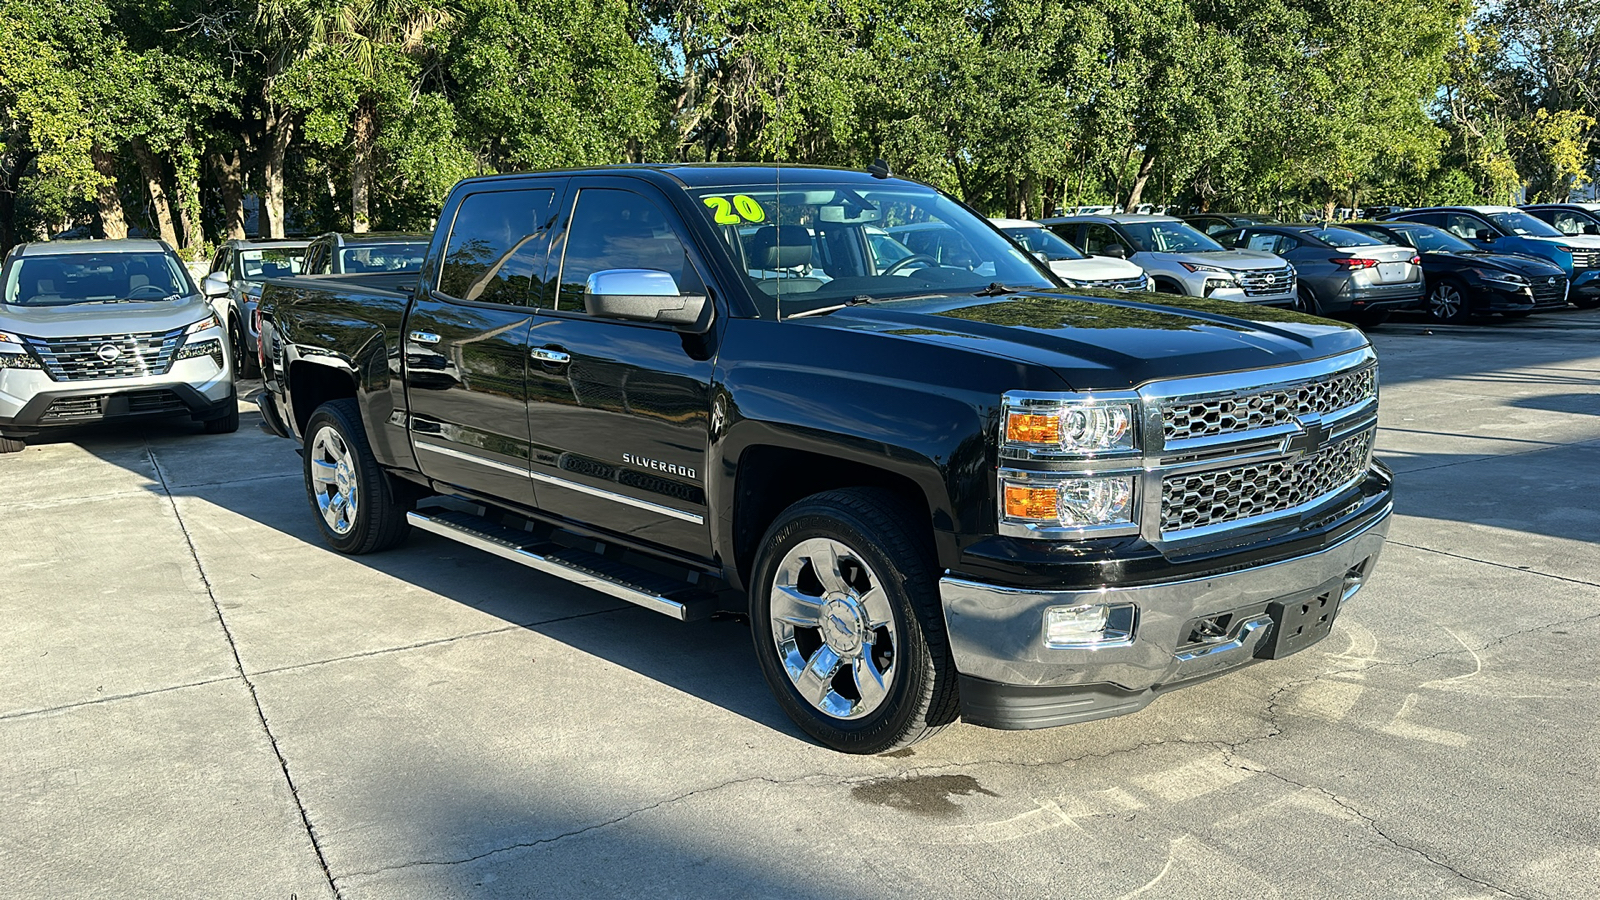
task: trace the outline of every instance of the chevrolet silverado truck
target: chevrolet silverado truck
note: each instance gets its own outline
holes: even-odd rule
[[[1377,358],[1359,330],[1290,311],[1144,293],[1069,291],[1037,260],[968,208],[932,188],[885,172],[757,166],[630,166],[466,179],[449,195],[417,282],[401,291],[342,275],[269,280],[262,298],[265,391],[259,403],[268,428],[300,443],[309,505],[327,543],[345,554],[384,550],[421,529],[685,621],[728,612],[748,617],[760,670],[784,711],[812,738],[839,751],[877,753],[911,743],[958,719],[1003,730],[1054,726],[1138,711],[1164,692],[1316,644],[1374,569],[1391,516],[1391,473],[1372,457],[1378,402]],[[874,231],[934,221],[960,233],[969,253],[878,262],[867,243]]]

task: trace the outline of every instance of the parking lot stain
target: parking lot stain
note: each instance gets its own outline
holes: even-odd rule
[[[851,791],[852,798],[858,801],[933,818],[954,818],[962,813],[961,807],[952,801],[952,797],[979,794],[995,798],[999,796],[984,788],[970,775],[932,775],[887,779],[855,785]]]

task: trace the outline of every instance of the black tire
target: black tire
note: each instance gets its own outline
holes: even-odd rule
[[[762,673],[784,712],[816,741],[837,751],[861,754],[881,753],[925,739],[959,717],[959,698],[936,580],[936,569],[930,537],[910,527],[919,517],[905,502],[885,490],[854,488],[816,494],[797,502],[780,514],[764,536],[754,565],[750,604],[753,641]],[[821,702],[868,703],[858,687],[867,658],[873,659],[867,672],[881,674],[888,682],[870,709],[863,708],[859,715],[833,715],[802,695],[796,683],[825,653],[832,653],[834,675],[814,681],[825,692]],[[773,588],[778,575],[797,572],[795,592],[816,597],[817,628],[790,626],[795,656],[779,649],[783,627],[773,622]],[[861,658],[852,664],[841,658],[822,631],[825,614],[837,638],[850,630],[838,615],[829,615],[830,603],[851,604],[872,593],[871,587],[880,588],[883,596],[872,604],[889,613],[886,626],[873,630],[870,616],[842,615],[859,628],[852,642]],[[844,600],[830,599],[811,558],[795,564],[796,555],[825,542],[848,552],[837,556],[832,575],[851,587]],[[807,573],[818,594],[802,589]],[[785,660],[803,673],[792,678]],[[869,603],[862,602],[858,610],[868,612]]]
[[[230,397],[227,411],[222,415],[202,422],[205,433],[210,434],[229,434],[237,432],[240,424],[240,417],[237,395]]]
[[[1465,287],[1460,283],[1450,279],[1440,279],[1430,288],[1426,301],[1426,310],[1431,320],[1443,324],[1466,324],[1471,317],[1469,296]]]
[[[20,452],[24,450],[26,446],[24,441],[16,439],[0,437],[0,454]]]
[[[304,432],[303,473],[308,500],[326,544],[341,553],[356,555],[390,549],[403,541],[411,530],[406,517],[407,505],[400,501],[388,475],[379,466],[371,450],[355,400],[348,398],[326,402],[311,414]],[[342,483],[321,481],[323,477],[339,478],[338,466],[322,467],[331,445],[318,442],[336,440],[344,467]],[[324,503],[319,500],[328,488],[345,498],[332,515],[325,514]],[[341,529],[330,523],[330,519],[347,526]],[[319,477],[312,475],[315,466]]]
[[[1294,306],[1295,310],[1309,315],[1320,316],[1325,315],[1313,291],[1308,287],[1302,284],[1297,289],[1296,300]]]
[[[1575,297],[1571,301],[1574,306],[1580,309],[1592,309],[1600,307],[1600,295],[1591,295],[1582,297]]]
[[[1180,296],[1187,296],[1185,290],[1178,284],[1170,280],[1162,278],[1157,278],[1152,281],[1152,289],[1154,292]]]
[[[1390,319],[1392,311],[1388,309],[1370,309],[1356,313],[1354,319],[1357,324],[1363,328],[1371,328],[1383,325]]]
[[[249,351],[245,340],[243,328],[236,319],[230,319],[229,333],[235,378],[256,378],[259,374],[259,365],[255,355]]]

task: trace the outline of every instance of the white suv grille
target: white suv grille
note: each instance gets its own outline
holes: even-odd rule
[[[167,332],[50,339],[28,338],[29,346],[40,359],[46,371],[55,381],[77,381],[137,377],[165,374],[171,366],[176,349],[182,340],[182,328]]]

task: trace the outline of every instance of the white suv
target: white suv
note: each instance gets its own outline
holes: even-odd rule
[[[1148,215],[1069,216],[1042,220],[1043,224],[1085,253],[1128,259],[1149,273],[1156,291],[1196,297],[1207,297],[1252,303],[1291,306],[1297,301],[1296,272],[1288,262],[1270,252],[1228,249],[1176,217]]]
[[[21,451],[25,439],[63,428],[98,422],[186,415],[203,423],[206,433],[236,432],[239,421],[232,366],[223,326],[173,250],[162,241],[117,241],[64,241],[18,245],[8,254],[0,271],[0,452]]]
[[[990,221],[1013,240],[1046,263],[1051,271],[1073,288],[1088,288],[1130,291],[1145,291],[1150,289],[1149,277],[1138,265],[1119,258],[1086,255],[1037,221],[1000,218],[994,218]]]

